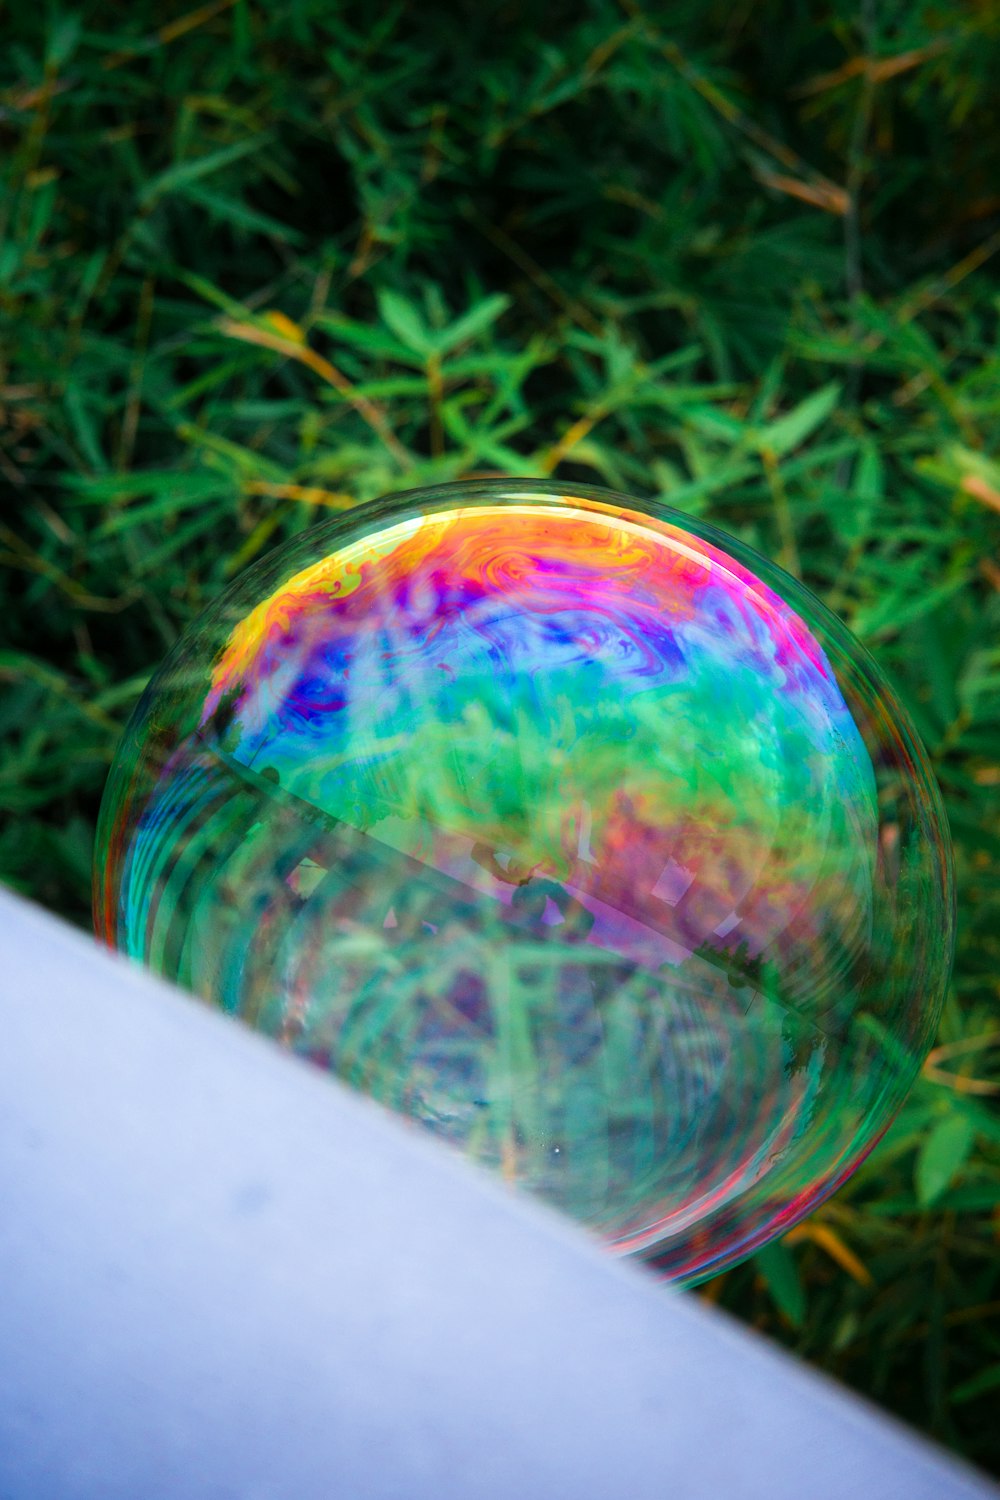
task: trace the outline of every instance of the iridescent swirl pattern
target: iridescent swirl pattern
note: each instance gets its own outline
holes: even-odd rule
[[[948,839],[932,779],[904,714],[864,653],[802,587],[731,540],[669,512],[599,492],[532,484],[470,483],[365,506],[272,555],[191,629],[150,687],[125,738],[104,802],[96,919],[104,938],[266,1032],[588,1224],[619,1249],[641,1251],[689,1281],[744,1255],[803,1215],[856,1166],[896,1109],[930,1042],[948,970],[952,923]]]

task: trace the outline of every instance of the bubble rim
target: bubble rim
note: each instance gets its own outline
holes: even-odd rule
[[[275,593],[305,566],[395,524],[426,519],[439,511],[536,504],[570,508],[581,501],[606,514],[644,515],[703,541],[749,572],[799,616],[825,652],[838,684],[846,676],[864,699],[879,706],[915,786],[935,864],[944,920],[943,951],[924,998],[926,1046],[915,1049],[909,1067],[898,1074],[895,1102],[867,1132],[855,1138],[823,1179],[797,1195],[780,1214],[743,1236],[720,1235],[713,1247],[713,1211],[700,1220],[696,1230],[613,1247],[619,1252],[641,1258],[680,1284],[693,1285],[744,1259],[786,1232],[821,1205],[857,1170],[889,1128],[919,1072],[936,1030],[954,962],[956,907],[953,852],[946,810],[927,754],[914,723],[882,667],[846,625],[808,586],[749,544],[708,521],[687,514],[658,499],[628,495],[610,488],[544,479],[467,478],[387,493],[316,522],[243,570],[187,626],[152,676],[133,710],[116,751],[99,810],[93,862],[93,918],[98,939],[115,949],[115,902],[108,887],[109,853],[122,776],[150,721],[149,708],[197,636],[210,633],[235,599]]]

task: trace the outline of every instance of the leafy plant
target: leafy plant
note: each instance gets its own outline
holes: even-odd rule
[[[805,6],[597,0],[588,5],[365,6],[353,0],[214,0],[197,7],[69,1],[9,11],[0,61],[0,806],[0,872],[6,881],[84,922],[94,812],[118,734],[144,680],[182,627],[237,569],[320,514],[384,491],[477,472],[559,475],[653,495],[717,521],[802,575],[873,649],[903,693],[935,762],[955,836],[959,897],[959,960],[938,1046],[905,1111],[862,1173],[811,1221],[706,1292],[979,1461],[1000,1469],[994,1412],[1000,1368],[1000,1145],[997,1007],[1000,966],[1000,353],[998,349],[1000,5],[859,0]]]

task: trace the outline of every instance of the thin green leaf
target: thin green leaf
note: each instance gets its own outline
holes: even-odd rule
[[[193,159],[176,163],[150,180],[139,193],[139,204],[147,206],[168,195],[212,175],[261,150],[267,142],[267,136],[254,136],[234,143],[229,146]]]
[[[755,1252],[754,1263],[761,1275],[776,1305],[794,1328],[800,1328],[804,1323],[806,1312],[805,1295],[795,1258],[790,1250],[779,1241],[774,1241]]]
[[[825,422],[840,402],[842,387],[836,382],[826,385],[805,399],[790,412],[757,431],[755,437],[756,447],[779,459],[800,445]]]
[[[378,307],[380,316],[386,325],[407,349],[425,356],[434,352],[435,341],[414,304],[400,294],[383,289],[378,295]]]
[[[963,1113],[955,1113],[947,1116],[936,1123],[922,1144],[917,1159],[915,1180],[918,1203],[923,1207],[929,1207],[945,1192],[966,1163],[975,1139],[975,1129],[971,1120]]]

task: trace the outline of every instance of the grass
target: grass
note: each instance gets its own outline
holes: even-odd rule
[[[650,495],[717,522],[780,560],[819,592],[878,656],[913,711],[946,797],[958,858],[960,951],[938,1044],[900,1120],[853,1183],[784,1240],[704,1292],[950,1445],[1000,1472],[996,1403],[1000,1382],[1000,610],[1000,197],[1000,4],[782,3],[596,1],[538,9],[524,4],[371,7],[340,0],[218,0],[205,6],[66,4],[7,8],[0,72],[0,878],[80,922],[86,921],[93,820],[117,736],[143,682],[185,623],[244,564],[322,514],[388,490],[483,472],[575,478]]]

